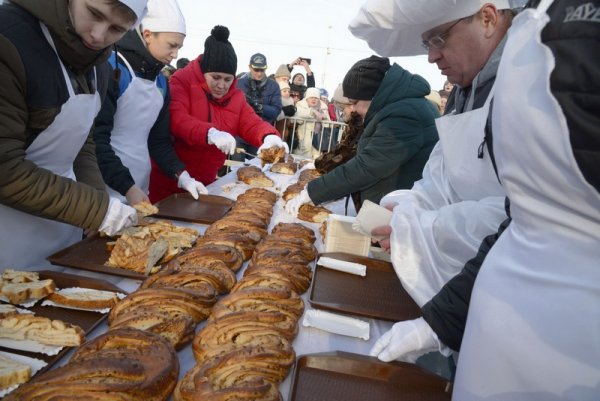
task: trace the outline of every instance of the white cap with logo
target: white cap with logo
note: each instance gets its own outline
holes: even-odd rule
[[[475,14],[482,6],[489,3],[495,6],[499,10],[512,8],[510,0],[367,0],[350,23],[349,28],[353,35],[366,41],[371,49],[383,57],[402,56],[412,56],[428,53],[421,45],[422,41],[421,34],[431,29],[449,22]]]
[[[134,27],[138,25],[147,12],[147,6],[148,0],[118,0],[122,3],[128,7],[136,14],[137,18],[136,22]]]
[[[148,0],[148,12],[142,21],[141,24],[142,29],[147,29],[152,32],[172,32],[186,34],[186,26],[184,17],[176,0]]]

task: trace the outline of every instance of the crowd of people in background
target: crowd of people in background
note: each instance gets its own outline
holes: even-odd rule
[[[400,282],[421,309],[421,318],[396,323],[375,342],[370,354],[384,361],[401,360],[413,362],[427,352],[439,352],[458,361],[452,397],[458,400],[538,401],[557,400],[597,401],[600,397],[600,114],[598,56],[599,0],[532,0],[526,5],[510,0],[435,0],[435,7],[411,0],[367,0],[349,28],[379,54],[356,61],[333,92],[317,87],[310,58],[298,57],[267,74],[269,56],[257,51],[241,69],[226,26],[214,25],[197,58],[176,60],[186,36],[185,20],[176,0],[49,0],[0,0],[0,168],[0,241],[8,252],[0,252],[0,267],[42,266],[47,256],[98,230],[111,235],[138,222],[134,205],[185,192],[198,199],[217,178],[227,158],[251,158],[274,146],[312,161],[323,175],[309,182],[301,193],[284,206],[293,217],[304,203],[318,204],[351,197],[357,212],[367,200],[392,210],[390,222],[370,232],[383,251],[388,252]],[[416,72],[390,62],[388,57],[425,55],[449,78],[437,91]],[[328,130],[336,145],[324,148],[314,139]]]

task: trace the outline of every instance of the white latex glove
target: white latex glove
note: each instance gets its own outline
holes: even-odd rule
[[[307,189],[303,189],[298,196],[288,201],[285,206],[285,211],[294,216],[297,216],[299,209],[303,204],[308,203],[313,203],[307,191]]]
[[[448,348],[440,343],[436,335],[431,328],[423,318],[419,318],[414,320],[404,321],[394,324],[392,328],[380,337],[370,351],[370,356],[377,356],[382,362],[389,362],[393,360],[399,360],[407,362],[414,363],[417,358],[429,352],[438,350],[447,356],[451,353]]]
[[[138,221],[136,209],[123,203],[116,198],[111,197],[108,209],[103,221],[99,227],[99,231],[103,232],[109,236],[112,236],[121,230],[130,226],[137,224]]]
[[[234,137],[229,133],[224,131],[220,131],[214,128],[209,128],[207,140],[208,144],[213,144],[226,155],[234,155],[236,146],[236,141]]]
[[[183,171],[179,176],[178,181],[178,187],[185,190],[191,194],[196,200],[199,198],[199,194],[208,194],[208,191],[204,185],[200,182],[191,177],[187,171]]]
[[[258,152],[260,155],[260,152],[264,149],[266,149],[274,147],[282,147],[286,150],[284,151],[289,154],[289,148],[288,144],[283,141],[282,140],[279,136],[272,134],[273,135],[268,135],[264,137],[263,144],[258,148]]]

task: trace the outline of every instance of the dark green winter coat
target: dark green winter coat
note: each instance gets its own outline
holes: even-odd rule
[[[357,192],[360,196],[361,203],[367,200],[378,203],[385,194],[398,189],[410,189],[415,181],[421,179],[423,169],[438,138],[434,119],[439,116],[437,109],[431,102],[424,98],[430,91],[430,86],[421,76],[412,74],[395,64],[388,71],[374,97],[365,117],[364,130],[358,143],[356,156],[352,159],[328,173],[310,182],[307,186],[308,193],[312,201],[316,204],[337,199]]]

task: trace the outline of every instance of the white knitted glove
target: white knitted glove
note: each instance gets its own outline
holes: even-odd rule
[[[136,209],[123,203],[116,198],[111,197],[108,209],[103,221],[99,227],[99,231],[103,232],[109,236],[112,236],[121,230],[130,226],[137,224],[138,221]]]
[[[285,148],[285,152],[289,154],[289,148],[288,144],[283,141],[280,137],[274,134],[270,135],[268,135],[264,138],[263,143],[258,149],[258,155],[264,149],[266,149],[274,147],[281,147]]]
[[[179,176],[178,181],[178,187],[185,190],[191,194],[193,198],[197,200],[199,198],[199,194],[208,194],[208,191],[204,185],[200,182],[191,177],[187,171],[183,171]]]
[[[449,355],[450,351],[448,348],[440,343],[436,335],[426,321],[422,317],[417,319],[413,320],[399,322],[393,325],[391,329],[382,335],[376,342],[370,352],[370,356],[377,356],[381,361],[388,362],[395,360],[400,360],[413,363],[421,356],[429,352],[438,350],[443,353]]]
[[[299,209],[303,204],[308,203],[313,203],[306,189],[303,189],[298,196],[290,200],[286,203],[285,208],[286,212],[293,216],[297,216]]]
[[[224,131],[220,131],[214,128],[209,128],[207,140],[208,144],[213,144],[226,155],[234,155],[236,146],[236,141],[234,137],[229,133]]]

